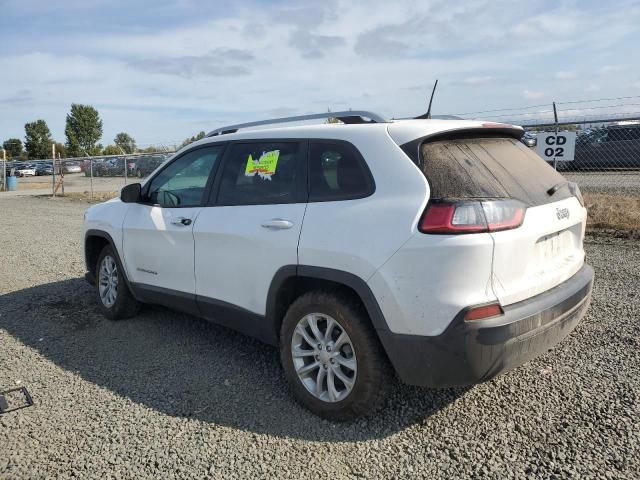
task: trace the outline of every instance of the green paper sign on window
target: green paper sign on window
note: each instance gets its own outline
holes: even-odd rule
[[[253,176],[257,174],[260,178],[267,180],[271,180],[271,176],[275,174],[279,157],[280,150],[275,150],[271,151],[265,152],[255,161],[250,153],[245,170],[245,176]]]

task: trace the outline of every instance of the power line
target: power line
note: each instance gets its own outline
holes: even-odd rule
[[[544,104],[527,106],[504,108],[471,112],[461,113],[455,113],[452,115],[462,116],[489,113],[515,111],[519,111],[545,107],[549,105],[549,102]],[[640,96],[626,96],[586,100],[576,100],[561,102],[556,102],[557,105],[566,105],[584,103],[592,103],[606,101],[624,100],[640,98]],[[500,115],[504,117],[509,115]]]
[[[586,100],[580,100],[561,102],[556,102],[557,105],[564,104],[562,105],[581,103],[591,103],[603,101],[625,100],[630,99],[640,98],[640,96],[624,96],[622,97],[604,98],[600,99]]]

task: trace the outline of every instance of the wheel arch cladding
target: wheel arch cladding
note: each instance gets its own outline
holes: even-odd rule
[[[91,276],[95,277],[97,271],[95,271],[98,258],[102,250],[105,246],[110,245],[117,254],[117,248],[116,250],[112,239],[108,233],[98,230],[88,230],[85,235],[84,251],[85,255],[85,263],[87,271],[89,272]]]
[[[337,291],[343,294],[348,295],[358,301],[368,315],[371,325],[375,331],[388,330],[386,321],[374,295],[364,280],[353,274],[343,271],[322,267],[299,265],[291,265],[280,268],[274,276],[268,294],[266,314],[267,318],[271,323],[277,338],[279,338],[282,321],[290,305],[300,296],[312,290],[328,290]]]

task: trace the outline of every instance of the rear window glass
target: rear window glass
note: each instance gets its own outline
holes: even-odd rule
[[[565,179],[534,152],[519,141],[511,138],[468,138],[428,142],[421,145],[422,169],[431,187],[431,198],[437,200],[479,198],[511,198],[519,200],[530,206],[545,204],[572,196],[568,189],[560,189],[551,198],[546,191]]]

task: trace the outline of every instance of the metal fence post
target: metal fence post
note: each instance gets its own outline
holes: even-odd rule
[[[64,178],[64,174],[61,169],[61,193],[63,197],[65,195]],[[61,165],[61,156],[59,152],[58,155],[58,164]]]
[[[554,118],[555,128],[555,135],[557,139],[557,137],[559,128],[558,123],[558,118],[555,100],[553,103],[552,101],[553,107]],[[554,169],[557,170],[557,159],[555,155],[554,156]]]
[[[3,191],[8,191],[7,186],[6,165],[7,161],[6,156],[6,151],[3,147],[2,151],[3,153]]]
[[[90,197],[92,201],[93,199],[93,159],[91,158],[89,158],[90,164]]]
[[[52,196],[54,197],[56,196],[55,189],[56,182],[55,179],[55,169],[56,163],[55,148],[55,144],[56,143],[52,144],[52,165],[53,169],[52,180]]]

